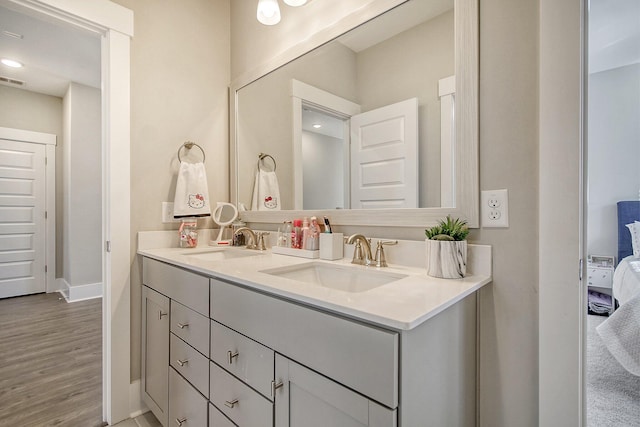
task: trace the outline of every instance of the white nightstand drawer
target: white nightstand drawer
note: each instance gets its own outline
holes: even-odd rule
[[[612,288],[612,283],[613,273],[612,269],[604,268],[587,268],[587,273],[588,285],[591,286],[606,288]]]

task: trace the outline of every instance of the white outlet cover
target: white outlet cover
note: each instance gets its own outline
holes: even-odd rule
[[[501,189],[499,190],[486,190],[481,192],[481,226],[484,228],[509,228],[508,209],[508,189]]]

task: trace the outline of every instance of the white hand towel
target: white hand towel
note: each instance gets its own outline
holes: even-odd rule
[[[203,217],[210,216],[211,212],[209,200],[207,180],[204,164],[202,162],[198,163],[193,163],[181,162],[177,179],[174,203],[174,218],[195,217]]]
[[[274,171],[264,171],[259,169],[256,174],[254,185],[251,210],[266,211],[280,210],[281,208],[280,194],[278,182],[276,174]]]

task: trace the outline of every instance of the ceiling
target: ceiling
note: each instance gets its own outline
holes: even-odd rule
[[[0,64],[0,77],[23,82],[22,85],[4,82],[0,80],[0,84],[59,97],[63,97],[70,82],[75,82],[97,88],[101,87],[100,64],[101,57],[99,36],[76,28],[52,21],[46,21],[14,9],[0,2],[0,57],[14,59],[24,64],[24,68],[16,69]]]
[[[595,73],[636,63],[640,63],[640,0],[589,0],[589,73]]]
[[[0,80],[0,84],[60,97],[64,96],[69,82],[75,82],[100,89],[100,38],[94,34],[55,22],[41,19],[32,14],[27,14],[16,10],[6,2],[0,0],[0,57],[14,59],[26,65],[20,69],[13,69],[0,64],[0,77],[23,82],[22,86]],[[640,63],[640,0],[589,0],[589,72],[593,73],[636,63]],[[351,40],[342,40],[346,44],[352,44],[356,51],[367,46],[355,38]],[[445,10],[448,2],[444,0],[440,6]],[[386,29],[397,25],[390,22]]]

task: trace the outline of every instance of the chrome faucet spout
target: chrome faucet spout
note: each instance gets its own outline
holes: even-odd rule
[[[367,265],[371,264],[372,258],[372,254],[371,249],[370,242],[364,235],[360,234],[353,234],[346,239],[346,244],[356,244],[352,261],[353,264]],[[362,253],[364,250],[364,254]]]

